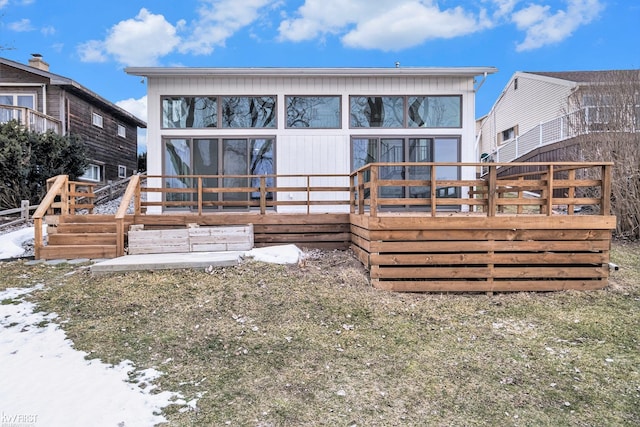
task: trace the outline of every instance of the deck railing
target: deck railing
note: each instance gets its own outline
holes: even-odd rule
[[[368,164],[351,174],[351,213],[366,214],[374,217],[385,211],[403,210],[424,211],[432,216],[459,211],[494,216],[501,214],[524,214],[545,215],[562,214],[573,215],[578,209],[602,215],[610,215],[611,175],[612,163],[376,163]],[[440,170],[448,174],[461,168],[477,169],[481,164],[488,171],[482,178],[470,179],[437,179]],[[497,169],[506,166],[523,168],[524,172],[498,178]]]
[[[5,105],[0,105],[0,123],[5,123],[14,120],[32,132],[43,133],[47,131],[52,131],[57,134],[61,134],[61,122],[56,119],[29,108]]]
[[[277,212],[279,207],[294,207],[293,213],[313,214],[320,211],[314,207],[334,211],[349,208],[349,213],[374,217],[399,212],[412,212],[416,215],[434,217],[458,213],[491,217],[502,215],[573,215],[577,212],[600,215],[610,215],[611,179],[612,163],[556,163],[369,163],[351,174],[243,175],[148,175],[144,187],[139,174],[131,178],[115,216],[117,231],[117,255],[124,255],[125,221],[129,207],[133,202],[133,216],[143,215],[151,209],[186,211],[199,215],[244,210],[266,214],[270,211]],[[80,209],[92,210],[93,204],[79,204],[79,200],[92,200],[93,190],[90,184],[69,181],[67,176],[63,175],[48,180],[49,191],[34,214],[36,258],[42,245],[42,220],[47,213],[73,214]],[[488,173],[481,178],[465,179],[441,179],[438,175],[458,175],[462,170],[475,172],[480,165],[488,168]],[[521,172],[498,178],[497,169],[505,166],[520,168]]]

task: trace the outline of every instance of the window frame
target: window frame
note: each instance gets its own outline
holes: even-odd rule
[[[218,96],[218,117],[219,129],[229,130],[240,129],[248,130],[251,129],[264,129],[268,130],[273,129],[278,129],[278,96],[276,95],[265,94],[261,95],[252,95],[245,94],[241,95],[222,95]],[[224,114],[224,99],[243,98],[249,99],[256,98],[272,98],[274,102],[272,111],[273,115],[272,126],[254,126],[256,127],[248,126],[249,127],[241,126],[229,126],[225,125]]]
[[[5,92],[0,92],[0,96],[12,97],[13,99],[12,104],[3,104],[8,105],[15,107],[23,108],[27,108],[32,110],[36,110],[37,102],[36,95],[32,93]],[[30,97],[32,101],[31,107],[19,105],[18,100],[19,97]]]
[[[127,176],[127,167],[123,165],[118,165],[118,177],[121,178],[126,178]]]
[[[220,128],[220,96],[216,95],[162,95],[160,102],[160,121],[161,129],[203,129]],[[164,105],[166,100],[176,100],[179,98],[193,98],[193,100],[211,98],[215,99],[215,121],[212,126],[196,127],[179,127],[165,126],[165,112]]]
[[[342,129],[342,95],[284,95],[285,129]],[[293,98],[333,98],[337,99],[338,104],[337,119],[337,126],[291,126],[289,122],[289,100]]]
[[[126,126],[123,125],[118,123],[117,126],[117,136],[121,137],[126,139]]]
[[[89,163],[83,175],[78,178],[80,179],[92,182],[101,182],[103,175],[103,165],[95,163]],[[91,175],[87,175],[88,171],[97,172],[98,173],[91,173]],[[97,175],[97,178],[94,176]]]
[[[94,111],[92,111],[92,113],[91,122],[93,126],[103,129],[104,127],[104,116]],[[95,120],[98,119],[99,117],[99,120]]]
[[[462,94],[416,94],[394,95],[366,95],[350,94],[348,103],[349,109],[348,115],[349,117],[349,129],[423,129],[462,129],[464,126],[464,98]],[[402,114],[403,116],[403,121],[402,125],[398,127],[370,126],[354,126],[352,120],[352,102],[353,98],[402,98],[403,106]],[[455,98],[459,99],[458,113],[459,121],[458,126],[414,126],[410,125],[409,112],[409,98]]]

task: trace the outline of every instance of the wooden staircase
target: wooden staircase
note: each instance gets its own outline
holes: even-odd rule
[[[69,215],[47,216],[47,244],[40,249],[40,259],[66,259],[87,258],[91,259],[102,258],[115,258],[117,254],[116,249],[117,239],[115,215]]]

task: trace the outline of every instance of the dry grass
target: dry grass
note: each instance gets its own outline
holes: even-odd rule
[[[62,325],[76,347],[110,363],[131,359],[141,368],[156,367],[166,374],[160,380],[160,389],[181,392],[187,399],[198,398],[198,411],[179,412],[176,406],[165,410],[171,425],[292,425],[547,425],[640,425],[640,245],[615,243],[612,259],[621,266],[607,290],[588,292],[530,293],[487,295],[453,294],[399,294],[372,290],[359,263],[349,253],[333,252],[308,260],[305,266],[286,267],[252,262],[208,273],[201,271],[145,272],[92,278],[86,267],[69,265],[28,267],[19,262],[0,264],[1,287],[47,283],[47,290],[33,295],[42,310],[55,311],[68,322]]]

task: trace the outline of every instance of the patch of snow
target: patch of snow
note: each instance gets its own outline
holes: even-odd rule
[[[245,257],[252,257],[254,260],[268,263],[283,264],[297,264],[303,257],[303,252],[295,245],[289,244],[291,245],[278,245],[260,248],[255,248],[245,253]]]
[[[115,366],[104,363],[97,359],[86,360],[87,353],[75,350],[63,330],[54,321],[58,316],[54,313],[47,314],[34,311],[36,305],[23,299],[24,295],[44,285],[40,285],[30,288],[11,288],[0,292],[0,396],[0,410],[6,419],[30,419],[34,425],[53,426],[128,426],[153,425],[166,421],[159,411],[171,403],[182,405],[188,404],[178,394],[169,392],[154,393],[153,381],[162,374],[154,369],[137,370],[131,361],[124,361]]]
[[[26,227],[0,235],[0,259],[7,259],[17,257],[23,255],[25,251],[23,244],[28,241],[34,239],[35,230],[34,227]],[[43,236],[46,235],[47,226],[43,223]]]

